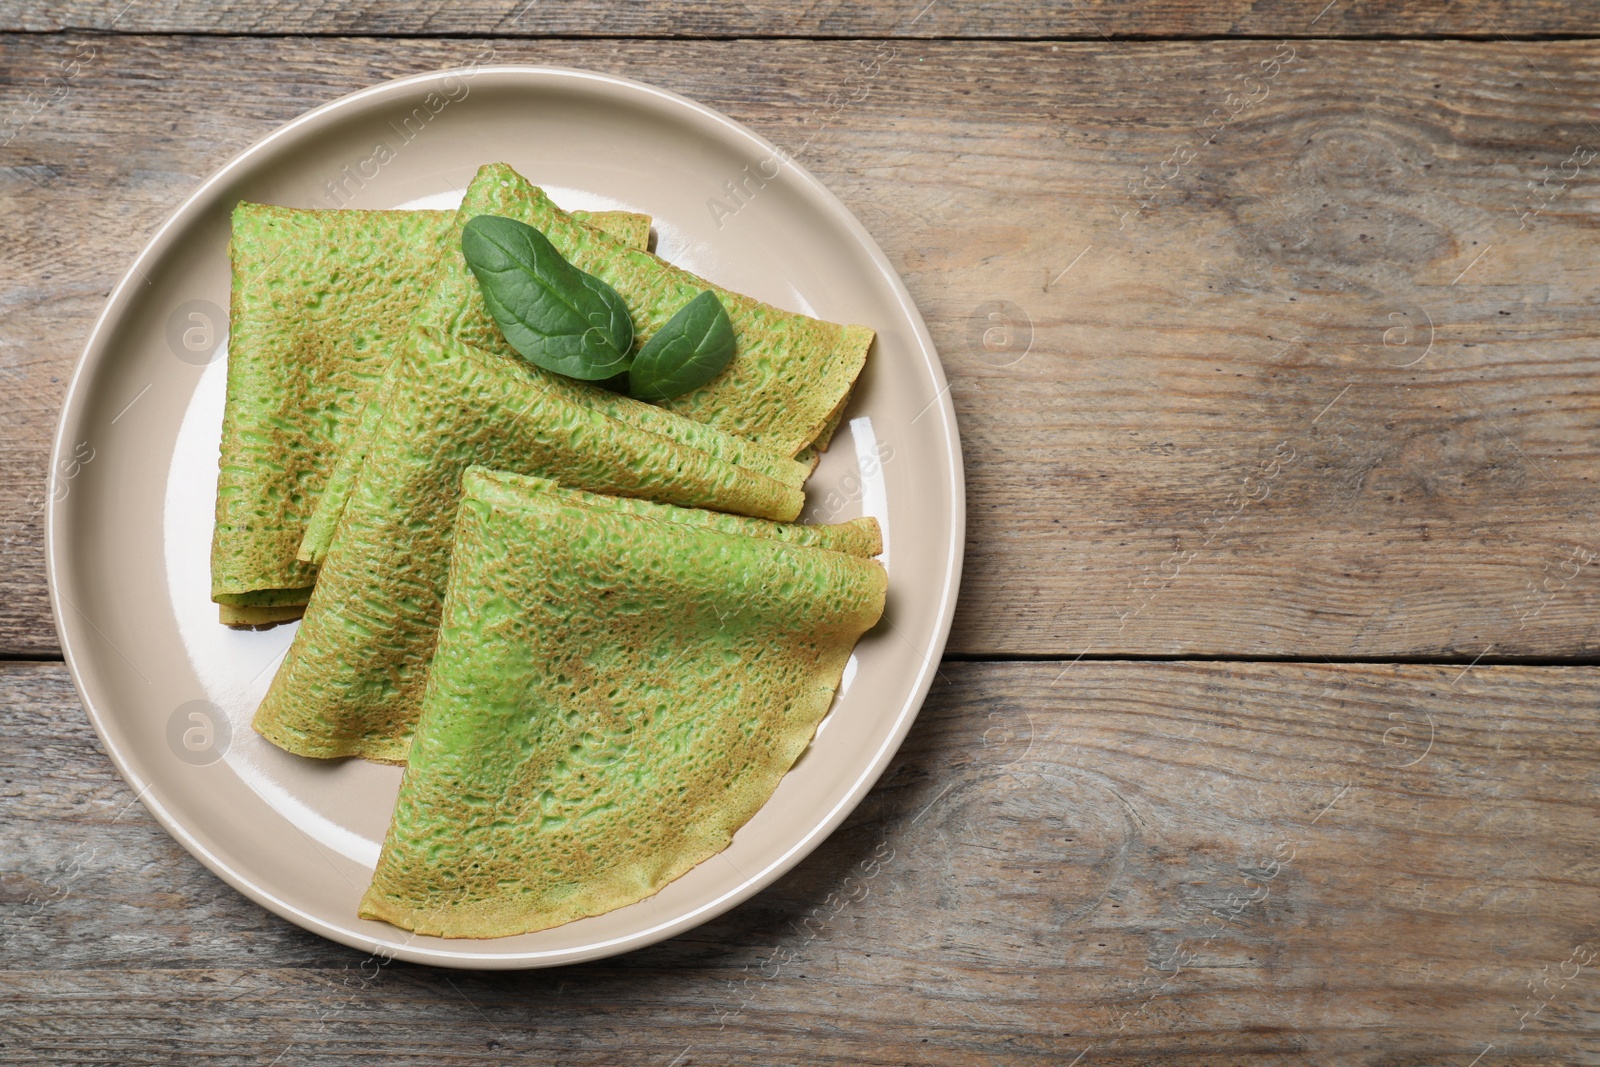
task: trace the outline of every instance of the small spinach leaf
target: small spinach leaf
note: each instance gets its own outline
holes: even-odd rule
[[[635,398],[649,401],[662,400],[693,390],[713,378],[726,367],[734,355],[735,343],[732,325],[725,309],[714,292],[706,289],[676,313],[641,349],[634,358],[629,374],[629,393]]]

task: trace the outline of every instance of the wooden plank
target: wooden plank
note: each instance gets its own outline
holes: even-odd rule
[[[285,1062],[400,1063],[472,1062],[515,1053],[548,1063],[629,1063],[1132,1064],[1180,1054],[1207,1063],[1361,1063],[1582,1062],[1600,1055],[1600,936],[1592,909],[1599,887],[1600,668],[1081,663],[1062,676],[1060,664],[949,663],[899,758],[848,825],[771,890],[690,935],[610,961],[548,972],[467,974],[368,960],[273,918],[205,872],[157,827],[107,766],[59,664],[0,668],[0,695],[15,743],[0,753],[0,814],[5,824],[0,1019],[8,1059],[265,1064],[294,1045]]]
[[[881,242],[927,317],[950,376],[966,450],[970,515],[967,569],[952,650],[963,653],[1413,657],[1593,656],[1600,647],[1597,509],[1595,230],[1600,57],[1583,42],[1068,43],[499,41],[493,57],[617,71],[699,98],[788,147],[844,198]],[[485,42],[348,40],[0,36],[0,63],[16,89],[40,86],[82,46],[95,54],[4,148],[0,344],[5,441],[0,451],[0,538],[11,538],[0,574],[0,650],[39,655],[55,649],[44,605],[37,498],[62,385],[104,295],[157,222],[215,166],[283,121],[357,86],[485,56]]]
[[[171,0],[75,0],[42,5],[22,0],[0,2],[0,30],[50,31],[76,29],[140,33],[479,35],[651,37],[725,36],[850,38],[855,37],[1061,38],[1229,36],[1481,36],[1561,34],[1592,36],[1596,27],[1583,6],[1546,0],[1483,0],[1468,5],[1439,0],[1413,4],[1328,2],[1323,0],[1156,0],[1138,5],[1096,0],[1015,4],[992,0],[916,0],[890,5],[844,3],[840,0],[724,4],[705,0],[683,3],[586,0],[568,4],[533,4],[525,0],[473,0],[445,5],[383,4],[322,4],[301,0],[263,5],[234,0],[200,5]]]

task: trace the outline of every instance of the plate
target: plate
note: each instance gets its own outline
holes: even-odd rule
[[[602,958],[678,934],[740,903],[792,867],[832,831],[871,788],[905,736],[933,678],[954,610],[965,530],[959,441],[944,375],[922,318],[882,251],[842,203],[774,146],[720,114],[672,93],[606,74],[536,67],[487,66],[401,79],[349,95],[290,122],[233,159],[176,210],[112,292],[72,379],[54,446],[46,538],[52,600],[65,657],[92,721],[116,766],[155,817],[208,868],[255,901],[307,929],[382,957],[473,968],[539,967]],[[246,633],[221,627],[209,598],[208,560],[226,368],[229,212],[239,199],[300,207],[453,207],[480,163],[509,162],[569,209],[624,208],[652,215],[661,256],[739,292],[829,320],[870,324],[879,334],[842,428],[809,484],[804,521],[834,521],[870,513],[883,523],[890,588],[886,618],[862,640],[812,746],[727,849],[640,903],[538,933],[481,941],[426,937],[357,917],[399,785],[400,770],[355,760],[322,762],[284,754],[251,731],[249,720],[292,636],[293,626]]]

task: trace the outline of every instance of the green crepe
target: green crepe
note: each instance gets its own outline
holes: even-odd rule
[[[875,333],[865,326],[842,326],[779,309],[725,289],[582,224],[507,165],[482,166],[464,194],[454,238],[447,241],[432,288],[417,312],[416,323],[488,350],[514,355],[488,310],[460,248],[459,231],[476,214],[511,217],[540,229],[567,260],[612,285],[624,299],[634,322],[636,346],[640,346],[696,295],[709,288],[718,294],[734,328],[737,352],[728,367],[703,387],[663,402],[672,412],[761,444],[791,458],[812,445],[825,449],[865,360]],[[365,421],[339,460],[344,470],[331,476],[299,558],[315,562],[326,549],[353,472],[359,467],[370,424]],[[573,383],[594,393],[603,391]]]
[[[466,476],[440,636],[421,719],[391,825],[360,915],[433,936],[487,938],[544,929],[642,900],[728,845],[734,833],[770,798],[825,716],[852,648],[881,615],[887,588],[872,519],[830,527],[790,526],[576,493],[540,481],[473,469]]]
[[[473,184],[492,195],[474,201],[470,187],[461,212],[506,215],[540,229],[569,262],[609,283],[623,298],[633,318],[638,347],[702,290],[715,290],[730,316],[736,339],[735,359],[722,373],[701,388],[664,402],[671,410],[792,456],[819,439],[861,371],[874,334],[868,327],[840,325],[782,310],[713,284],[640,249],[627,246],[578,222],[519,174],[504,164],[481,167]],[[451,277],[453,284],[475,297],[460,304],[464,312],[445,327],[466,341],[494,350],[510,351],[476,291],[476,280],[462,261]]]
[[[803,503],[800,465],[768,453],[765,466],[783,463],[796,470],[784,481],[722,457],[762,451],[696,423],[686,439],[722,438],[725,448],[704,449],[638,426],[574,399],[574,393],[519,357],[491,353],[419,330],[399,353],[374,403],[381,409],[298,632],[255,718],[255,729],[287,751],[318,757],[356,755],[389,762],[404,762],[434,644],[463,472],[474,462],[557,479],[574,487],[784,520],[795,518]],[[653,419],[687,422],[656,409]]]
[[[454,236],[455,211],[305,210],[240,202],[233,214],[230,253],[233,268],[227,386],[212,561],[213,594],[225,622],[262,623],[297,617],[315,577],[315,568],[295,559],[305,525],[344,439],[390,359],[395,341],[404,337],[446,242]],[[650,218],[625,212],[573,213],[631,247],[646,248]]]

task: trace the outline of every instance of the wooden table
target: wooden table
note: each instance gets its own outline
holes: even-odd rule
[[[1600,62],[1593,8],[1534,0],[1215,0],[724,4],[467,0],[452,5],[0,0],[0,697],[7,739],[0,751],[0,1061],[21,1063],[1102,1064],[1151,1062],[1477,1065],[1600,1062],[1600,577],[1600,245]],[[67,377],[109,288],[160,221],[216,166],[282,122],[346,92],[392,77],[470,61],[491,48],[495,58],[617,71],[701,99],[791,150],[851,206],[884,247],[925,313],[949,373],[967,460],[970,524],[962,605],[939,680],[901,755],[848,825],[774,888],[688,936],[600,964],[524,974],[468,974],[365,959],[260,910],[204,870],[154,823],[106,761],[71,690],[46,603],[40,512],[51,432]]]

